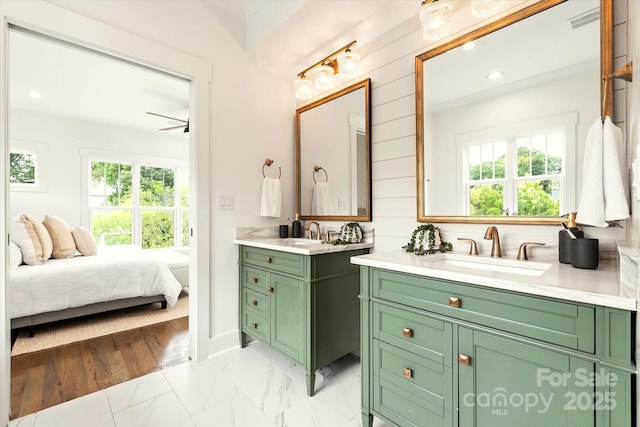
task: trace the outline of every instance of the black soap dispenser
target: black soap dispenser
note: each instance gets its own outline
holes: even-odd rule
[[[298,238],[302,237],[302,224],[299,219],[300,219],[300,215],[301,214],[297,213],[295,215],[295,219],[292,224],[292,237],[294,238]]]
[[[559,249],[558,251],[560,263],[569,264],[571,263],[571,249],[572,239],[569,235],[568,230],[571,231],[576,238],[584,238],[584,232],[577,227],[576,218],[577,212],[571,212],[562,216],[567,218],[567,230],[564,230],[559,231]]]

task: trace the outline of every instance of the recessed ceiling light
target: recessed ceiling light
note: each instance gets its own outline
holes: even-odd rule
[[[471,50],[475,47],[475,43],[473,42],[468,42],[463,45],[463,49],[467,51]]]
[[[500,78],[503,76],[503,72],[501,71],[493,71],[486,75],[486,78],[490,80],[495,80]]]
[[[29,96],[33,98],[40,98],[41,96],[41,95],[38,91],[34,90],[32,90],[29,92]]]

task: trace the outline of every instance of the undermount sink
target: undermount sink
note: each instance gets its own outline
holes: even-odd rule
[[[540,276],[551,267],[551,264],[538,262],[510,260],[501,258],[493,258],[445,253],[430,255],[424,257],[425,262],[428,263],[430,268],[438,268],[445,269],[449,268],[464,269],[471,269],[500,272],[529,276]]]

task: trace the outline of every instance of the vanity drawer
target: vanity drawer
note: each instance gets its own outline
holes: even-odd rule
[[[247,288],[243,289],[243,298],[245,310],[252,310],[264,317],[268,317],[269,313],[269,296],[263,293],[257,292]]]
[[[260,339],[265,342],[269,344],[269,323],[266,317],[261,316],[258,314],[250,310],[244,310],[243,317],[243,331],[253,337]]]
[[[382,304],[373,303],[373,336],[382,341],[419,355],[438,363],[451,367],[452,359],[452,324],[417,313],[411,312],[406,309],[400,309]]]
[[[386,343],[373,339],[373,364],[374,374],[373,407],[380,414],[401,425],[405,425],[407,421],[417,426],[452,426],[453,422],[452,411],[453,400],[452,369]]]
[[[371,277],[373,296],[385,300],[396,302],[413,307],[498,329],[562,346],[591,353],[595,353],[595,307],[509,292],[432,278],[382,270],[374,270]]]
[[[267,294],[270,283],[269,272],[259,269],[243,266],[241,272],[242,270],[242,277],[241,279],[243,288],[249,288],[257,292]]]
[[[242,246],[242,263],[246,264],[250,264],[282,273],[298,276],[304,276],[305,272],[304,266],[305,262],[304,255],[276,251],[254,247]]]

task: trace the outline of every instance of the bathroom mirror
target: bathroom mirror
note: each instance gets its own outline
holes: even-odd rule
[[[612,115],[612,84],[603,83],[601,76],[612,72],[612,0],[544,0],[426,52],[416,57],[417,220],[423,222],[558,224],[561,220],[560,215],[577,209],[577,195],[580,188],[584,142],[589,126],[601,115]],[[457,13],[469,12],[461,8]]]
[[[370,114],[370,79],[366,79],[329,96],[296,110],[296,212],[300,213],[302,219],[361,221],[371,221]]]

